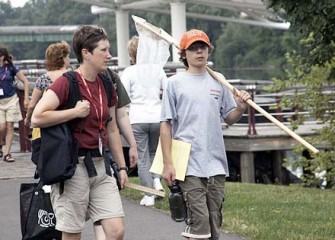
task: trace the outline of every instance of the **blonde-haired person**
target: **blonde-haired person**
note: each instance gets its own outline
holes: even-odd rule
[[[0,47],[0,138],[1,140],[5,138],[5,151],[3,155],[2,148],[2,144],[0,151],[0,156],[4,155],[3,161],[8,162],[13,162],[15,161],[11,154],[11,150],[14,134],[14,122],[22,121],[22,116],[19,104],[19,99],[16,93],[16,90],[14,85],[15,75],[24,85],[24,107],[27,108],[29,101],[29,82],[25,75],[20,71],[18,67],[13,64],[12,57],[8,51],[5,47]]]
[[[131,102],[129,106],[129,118],[137,144],[138,160],[137,164],[139,177],[141,185],[163,191],[159,175],[151,173],[149,170],[152,164],[159,140],[161,103],[161,91],[166,83],[166,75],[162,67],[158,67],[151,64],[144,66],[153,71],[154,75],[150,76],[142,71],[144,69],[142,65],[137,63],[137,53],[139,42],[140,41],[138,36],[133,36],[128,43],[128,49],[130,60],[133,65],[126,68],[121,75],[121,80],[130,98]],[[140,205],[147,206],[152,206],[155,202],[155,196],[146,193],[140,202]]]
[[[31,99],[29,103],[25,120],[25,125],[30,126],[30,122],[33,111],[37,103],[41,98],[43,93],[58,77],[62,76],[63,73],[67,71],[70,64],[70,46],[66,41],[63,41],[51,44],[47,48],[45,52],[45,67],[47,71],[45,74],[43,74],[36,80],[34,89],[33,90]],[[39,133],[35,133],[33,137],[38,137]],[[38,129],[35,130],[38,131]]]
[[[139,41],[139,37],[137,36],[133,36],[128,43],[128,52],[130,59],[130,61],[131,65],[135,65],[136,63],[137,56],[137,52]]]

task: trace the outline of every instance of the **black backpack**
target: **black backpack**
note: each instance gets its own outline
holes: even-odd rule
[[[62,75],[66,76],[69,81],[69,108],[75,106],[77,102],[77,101],[81,99],[81,95],[79,89],[78,84],[75,73],[73,72],[67,72]],[[112,94],[111,85],[113,85],[116,90],[117,86],[114,75],[110,69],[107,69],[109,70],[105,72],[100,75],[100,76],[103,81],[108,100],[109,105],[110,104],[112,100]],[[37,165],[38,163],[39,156],[41,143],[41,138],[37,138],[33,140],[32,139],[31,145],[32,143],[32,154],[31,159],[34,164]],[[37,171],[35,175],[36,180],[38,177]],[[109,79],[111,79],[112,83],[111,82]],[[74,122],[76,121],[72,121],[70,122]]]
[[[69,91],[68,104],[68,108],[72,108],[76,106],[77,101],[82,100],[79,88],[77,78],[76,80],[76,75],[74,71],[69,71],[62,75],[67,77],[69,81]],[[99,75],[102,80],[107,97],[108,103],[110,105],[112,101],[112,88],[114,87],[113,83],[114,83],[114,78],[112,74],[107,73],[107,71],[105,72],[99,74]],[[113,82],[111,82],[112,79]]]
[[[78,145],[73,136],[72,130],[75,124],[82,124],[81,119],[75,119],[70,121],[45,128],[41,128],[41,144],[37,168],[38,175],[43,184],[49,185],[60,182],[61,182],[64,187],[64,181],[71,178],[73,176],[76,169],[76,165],[78,160]],[[75,73],[72,70],[63,74],[69,81],[69,89],[68,108],[74,108],[78,100],[82,100]],[[103,80],[104,86],[109,103],[111,103],[112,97],[112,90],[113,84],[106,76],[101,74],[100,76]],[[63,190],[61,186],[61,193]]]

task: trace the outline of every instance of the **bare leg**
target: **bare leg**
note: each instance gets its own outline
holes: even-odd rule
[[[2,148],[5,143],[6,127],[6,123],[0,123],[0,157],[4,156],[3,155]]]
[[[103,225],[94,225],[95,239],[96,240],[106,240],[105,234],[103,229],[102,226]]]
[[[191,238],[187,238],[185,239],[192,240],[208,240],[208,238],[204,239],[199,239]]]
[[[5,147],[6,145],[5,151],[5,155],[9,154],[11,150],[12,143],[14,135],[14,123],[12,122],[7,122],[6,125],[6,132]]]
[[[0,123],[0,145],[4,145],[5,141],[4,141],[6,133],[6,123]]]
[[[125,231],[124,228],[123,218],[114,218],[112,219],[107,219],[101,220],[101,222],[104,232],[106,236],[106,240],[123,240]]]
[[[81,233],[72,233],[62,232],[62,240],[80,240],[81,238]]]

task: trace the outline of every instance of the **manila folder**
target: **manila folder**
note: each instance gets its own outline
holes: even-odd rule
[[[171,152],[171,156],[173,164],[176,170],[176,179],[182,181],[184,181],[188,164],[189,157],[191,149],[191,144],[178,140],[173,139],[172,141]],[[161,175],[163,171],[163,157],[160,139],[158,145],[153,163],[150,169],[150,172],[155,173]]]

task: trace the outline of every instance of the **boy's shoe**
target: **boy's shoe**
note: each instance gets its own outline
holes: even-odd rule
[[[143,206],[153,206],[155,203],[155,198],[152,194],[152,196],[145,195],[140,202],[140,205]]]

